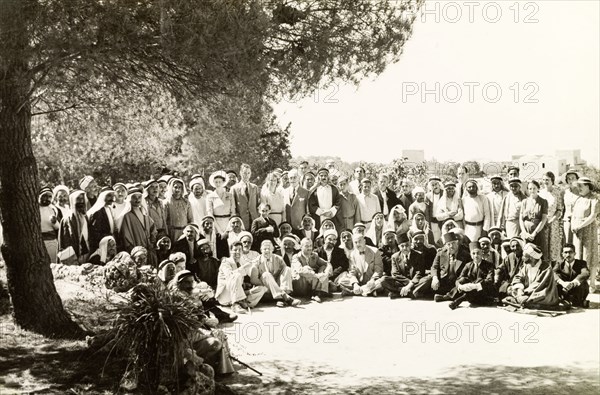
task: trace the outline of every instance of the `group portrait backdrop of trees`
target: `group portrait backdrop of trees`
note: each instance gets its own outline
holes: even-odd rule
[[[16,323],[25,329],[56,337],[79,337],[84,334],[65,311],[54,285],[48,258],[41,236],[37,195],[41,181],[66,181],[94,171],[118,179],[145,179],[163,165],[183,173],[234,167],[242,161],[250,162],[257,174],[289,162],[289,128],[279,127],[270,105],[285,97],[300,97],[336,81],[355,83],[381,73],[389,63],[398,61],[422,0],[309,0],[4,0],[0,2],[0,209],[4,240],[1,252],[6,262],[8,283]]]

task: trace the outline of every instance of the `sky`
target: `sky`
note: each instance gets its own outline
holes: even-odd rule
[[[508,162],[513,154],[551,154],[558,149],[581,149],[582,158],[597,166],[600,159],[600,81],[600,2],[595,0],[493,1],[426,1],[427,13],[418,15],[412,35],[399,62],[388,66],[385,72],[371,80],[365,80],[357,87],[341,83],[336,86],[317,90],[312,96],[299,100],[284,100],[275,106],[275,111],[282,126],[292,123],[291,150],[294,156],[336,156],[347,161],[389,162],[399,157],[402,149],[425,149],[425,158],[443,161],[464,161],[472,159]]]

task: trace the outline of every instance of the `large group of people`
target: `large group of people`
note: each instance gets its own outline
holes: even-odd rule
[[[366,177],[365,169],[359,166],[349,177],[330,165],[313,170],[304,162],[287,172],[277,168],[267,175],[262,188],[251,182],[252,169],[244,163],[238,171],[216,171],[208,177],[209,190],[202,175],[193,175],[187,182],[171,174],[139,183],[118,183],[100,188],[92,176],[83,176],[76,191],[62,185],[42,188],[39,195],[42,235],[52,262],[105,265],[110,273],[135,273],[135,265],[149,267],[160,283],[192,297],[207,311],[206,322],[231,321],[263,301],[274,301],[278,307],[297,307],[305,298],[320,303],[336,293],[346,296],[387,295],[391,298],[430,298],[437,302],[448,301],[453,310],[466,300],[473,306],[505,304],[540,309],[586,307],[588,292],[595,292],[598,263],[597,217],[600,209],[591,179],[569,170],[560,186],[554,173],[546,172],[540,180],[520,180],[518,167],[508,169],[508,177],[490,176],[491,192],[484,194],[479,181],[470,177],[467,167],[458,167],[458,180],[431,176],[425,185],[418,186],[409,178],[399,180],[398,185],[392,185],[392,177],[384,173]],[[216,352],[220,343],[206,334],[204,347]],[[134,268],[109,271],[116,263]],[[232,314],[219,309],[229,305]]]

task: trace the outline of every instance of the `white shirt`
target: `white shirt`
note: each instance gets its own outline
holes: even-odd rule
[[[361,193],[357,195],[356,194],[359,205],[361,214],[361,221],[366,223],[370,223],[377,212],[381,212],[381,209],[379,199],[374,194],[370,194],[366,196]]]

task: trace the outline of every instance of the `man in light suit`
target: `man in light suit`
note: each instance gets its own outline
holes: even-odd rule
[[[356,232],[352,237],[354,248],[350,254],[348,276],[344,279],[339,279],[338,281],[343,290],[343,294],[349,294],[348,290],[343,289],[351,289],[354,295],[359,295],[366,296],[372,293],[378,288],[379,284],[378,280],[383,276],[383,264],[381,252],[376,248],[366,245],[365,235]]]
[[[294,255],[291,263],[292,277],[293,281],[292,284],[295,295],[309,293],[312,300],[318,303],[322,301],[321,297],[328,296],[328,292],[329,286],[328,282],[331,271],[331,265],[327,262],[319,257],[313,250],[313,242],[307,238],[301,240],[300,248],[300,252]]]
[[[267,287],[267,294],[273,299],[278,300],[277,307],[295,306],[299,305],[301,301],[288,296],[292,291],[292,270],[286,265],[281,257],[273,254],[274,246],[270,240],[264,240],[261,244],[261,254],[257,261],[252,268],[250,278],[250,282],[254,285]]]
[[[292,229],[296,230],[302,228],[302,219],[307,212],[308,197],[309,193],[306,189],[299,185],[299,177],[297,169],[293,169],[288,172],[288,175],[290,186],[283,191],[286,199],[286,217],[288,222],[292,225]]]
[[[235,184],[231,188],[231,192],[233,195],[236,214],[241,217],[246,230],[250,229],[253,220],[259,217],[257,209],[258,205],[258,198],[259,194],[257,185],[250,182],[251,172],[250,166],[246,164],[241,164],[240,171],[241,181]]]

